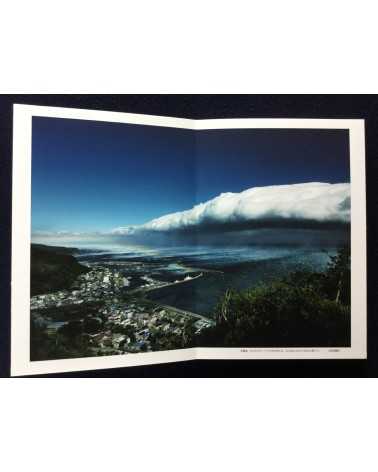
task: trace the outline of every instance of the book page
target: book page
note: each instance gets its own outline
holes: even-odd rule
[[[13,261],[12,272],[12,375],[108,368],[206,358],[283,358],[362,358],[366,356],[366,284],[363,122],[356,120],[190,120],[109,112],[15,105],[14,124]]]

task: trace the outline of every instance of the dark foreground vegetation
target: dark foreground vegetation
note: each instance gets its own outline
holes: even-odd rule
[[[36,244],[31,244],[31,296],[37,295],[70,288],[74,281],[80,274],[88,272],[89,269],[78,263],[72,254],[74,250],[72,249],[57,247],[52,247]]]
[[[87,357],[92,355],[88,348],[88,333],[94,333],[102,327],[103,321],[99,315],[99,311],[103,304],[98,302],[94,302],[83,305],[73,305],[50,308],[43,309],[43,316],[54,322],[59,322],[63,325],[51,333],[47,330],[45,326],[39,322],[38,315],[31,318],[31,332],[30,361],[54,359],[61,359]],[[67,325],[62,323],[67,321]]]
[[[297,271],[276,282],[243,291],[228,290],[214,311],[216,325],[205,330],[191,342],[197,346],[212,347],[339,347],[350,345],[350,248],[341,248],[336,256],[331,257],[326,272]]]

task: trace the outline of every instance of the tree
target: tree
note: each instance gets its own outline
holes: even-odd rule
[[[346,247],[341,248],[335,256],[331,256],[325,275],[325,284],[324,289],[327,295],[337,303],[342,303],[350,306],[351,274],[350,247],[344,246]]]
[[[336,255],[332,256],[325,272],[297,271],[280,280],[242,291],[227,290],[214,311],[215,325],[204,330],[197,338],[197,345],[238,347],[243,346],[281,347],[330,346],[345,346],[350,344],[350,257],[348,248],[342,248]]]

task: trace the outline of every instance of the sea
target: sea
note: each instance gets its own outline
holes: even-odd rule
[[[186,279],[185,283],[174,284],[149,291],[148,298],[162,304],[176,307],[181,309],[211,317],[215,307],[227,289],[231,288],[240,290],[254,287],[260,284],[276,280],[292,271],[304,269],[322,271],[326,268],[331,256],[337,252],[337,248],[328,247],[268,246],[228,247],[185,246],[154,249],[143,247],[127,247],[80,247],[76,255],[77,259],[82,262],[116,266],[130,282],[126,290],[132,290],[146,283],[146,278],[167,282],[176,282]]]

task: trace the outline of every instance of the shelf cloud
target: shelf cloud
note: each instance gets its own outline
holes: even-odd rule
[[[281,236],[285,230],[290,240],[289,230],[330,230],[339,229],[348,225],[350,221],[350,183],[333,184],[317,182],[299,184],[256,187],[237,193],[223,193],[207,202],[201,203],[187,210],[165,215],[138,226],[128,226],[115,229],[105,233],[81,234],[86,239],[93,237],[104,240],[127,241],[135,243],[172,244],[178,242],[195,243],[200,238],[210,244],[222,240],[222,235],[234,234],[236,240],[242,241],[247,234],[250,241],[250,236],[257,232],[266,235],[266,231],[280,228]],[[80,234],[62,232],[60,236],[78,238]],[[59,233],[54,235],[59,239]]]
[[[294,227],[311,225],[344,224],[350,222],[350,184],[346,183],[337,184],[321,183],[305,183],[300,184],[259,187],[251,188],[239,193],[223,193],[213,199],[195,206],[191,209],[162,216],[137,227],[128,227],[115,229],[112,233],[120,235],[130,235],[141,231],[146,232],[178,232],[202,229],[207,230],[216,229],[220,227],[224,230],[259,227],[294,226]]]

